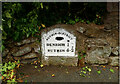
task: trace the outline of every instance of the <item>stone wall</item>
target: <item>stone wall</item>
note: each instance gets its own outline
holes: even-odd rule
[[[84,61],[89,64],[107,64],[113,66],[118,66],[118,59],[119,51],[118,53],[119,45],[119,40],[118,16],[118,3],[112,3],[108,2],[107,5],[107,9],[109,13],[104,21],[105,24],[103,25],[88,24],[82,23],[77,23],[74,25],[58,24],[45,29],[40,32],[46,31],[46,32],[50,30],[55,28],[56,27],[60,27],[64,28],[68,31],[72,33],[72,34],[76,36],[76,54],[78,57],[78,52],[80,51],[84,51],[86,52],[86,56]],[[12,43],[6,46],[8,47],[3,51],[3,55],[2,56],[3,62],[11,60],[20,60],[22,64],[23,63],[30,63],[37,60],[41,62],[42,55],[41,46],[41,41],[37,38],[30,37],[30,38],[25,39],[20,42],[15,43],[15,42]],[[64,65],[69,65],[70,62],[73,62],[73,60],[69,60],[69,62],[65,62],[67,63]],[[60,58],[56,60],[58,61],[62,59]],[[54,61],[49,61],[53,64],[56,62],[52,63]],[[64,59],[67,60],[67,58]],[[61,60],[60,62],[62,62]]]
[[[101,30],[101,26],[96,25],[91,23],[92,24],[79,23],[74,24],[76,25],[72,25],[60,24],[52,26],[41,31],[49,31],[47,30],[52,29],[59,26],[60,27],[64,28],[68,31],[69,31],[76,36],[76,53],[78,53],[80,51],[85,51],[87,56],[85,58],[85,62],[89,64],[108,64],[114,66],[118,66],[118,47],[119,49],[118,42],[118,28],[114,28],[109,30],[109,31],[104,28],[104,25],[102,29]],[[25,39],[20,42],[9,44],[8,46],[3,53],[3,61],[4,59],[4,58],[8,58],[10,60],[21,60],[22,63],[30,63],[36,60],[41,61],[41,44],[41,40],[39,43],[38,38],[36,38],[30,37],[32,38]],[[73,62],[73,60],[70,61]]]

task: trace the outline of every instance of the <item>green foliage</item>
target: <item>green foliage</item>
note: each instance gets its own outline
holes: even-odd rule
[[[3,81],[9,82],[13,82],[16,83],[16,78],[14,68],[15,70],[15,67],[19,66],[20,62],[19,60],[16,62],[12,62],[10,61],[7,63],[2,64],[4,65],[0,64],[0,67],[2,68],[0,68],[2,72],[2,77]]]
[[[90,79],[90,74],[92,70],[92,69],[87,66],[83,67],[81,71],[80,76],[85,77],[87,77],[87,75]]]
[[[69,24],[74,24],[78,22],[85,22],[88,24],[91,22],[93,22],[97,24],[102,24],[102,20],[101,16],[102,16],[105,14],[106,10],[106,3],[87,3],[83,2],[79,3],[78,2],[76,3],[70,2],[60,3],[52,2],[54,3],[40,2],[35,2],[29,3],[31,2],[25,3],[21,3],[17,2],[17,3],[6,2],[2,4],[2,27],[0,27],[0,30],[1,28],[3,33],[2,38],[3,40],[7,40],[10,39],[16,41],[20,41],[21,39],[36,35],[37,32],[38,34],[40,30],[46,27],[56,24],[60,23]],[[43,26],[42,25],[42,24],[46,26],[45,27]]]
[[[78,52],[78,59],[80,60],[86,56],[86,55],[85,51],[80,51],[82,52]]]

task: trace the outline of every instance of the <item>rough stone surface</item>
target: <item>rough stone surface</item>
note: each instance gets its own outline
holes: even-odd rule
[[[118,56],[119,53],[118,48],[119,47],[113,47],[112,49],[112,53],[117,56]]]
[[[30,53],[28,54],[23,56],[22,59],[27,59],[36,58],[37,57],[36,53]]]
[[[16,60],[21,60],[21,57],[12,57]]]
[[[5,49],[2,54],[2,57],[6,57],[9,52],[9,50],[7,49]]]
[[[20,50],[13,54],[13,56],[21,56],[30,52],[31,51],[31,47],[25,47],[25,48]]]
[[[84,27],[77,27],[77,31],[81,32],[79,33],[84,33],[86,31]]]
[[[39,60],[36,58],[32,59],[21,60],[20,63],[26,64],[33,63],[33,62]]]
[[[108,2],[107,5],[107,10],[108,12],[117,11],[118,13],[119,8],[118,10],[119,6],[119,3],[117,2]]]
[[[56,56],[52,57],[54,56],[48,57],[50,56],[46,57],[42,57],[42,64],[45,65],[58,65],[71,66],[77,66],[78,58],[76,57],[62,57],[64,56],[60,57],[54,57]]]
[[[109,59],[111,67],[112,66],[118,66],[119,65],[118,61],[119,63],[119,57],[110,57]]]
[[[35,52],[38,53],[40,53],[40,45],[37,45],[33,47]]]
[[[104,64],[108,63],[108,59],[110,54],[111,54],[111,48],[108,44],[107,46],[107,42],[103,39],[89,39],[85,41],[87,42],[86,43],[87,51],[86,49],[87,53],[86,51],[87,56],[85,57],[85,61],[86,63],[95,64],[93,63],[100,64]]]
[[[25,39],[20,42],[17,42],[16,45],[19,46],[30,43],[34,42],[38,39],[36,38],[27,38],[29,39]]]

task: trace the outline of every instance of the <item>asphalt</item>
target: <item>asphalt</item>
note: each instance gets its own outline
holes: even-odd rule
[[[85,65],[92,70],[91,71],[90,73],[87,69],[86,67],[84,71],[83,68],[78,67],[58,66],[46,66],[40,67],[40,65],[35,65],[28,64],[21,66],[17,71],[17,78],[22,80],[24,82],[93,82],[91,83],[96,82],[100,82],[113,83],[111,84],[115,83],[118,84],[118,78],[119,80],[118,71],[119,70],[118,67],[114,67],[106,65],[98,66],[91,66]],[[109,70],[112,69],[113,69],[114,73]],[[102,72],[100,73],[96,72],[98,71]],[[85,73],[82,72],[85,71]]]

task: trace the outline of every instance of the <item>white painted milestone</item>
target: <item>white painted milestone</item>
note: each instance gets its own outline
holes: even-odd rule
[[[42,54],[45,56],[75,56],[75,52],[76,42],[76,37],[75,36],[64,29],[62,28],[56,28],[50,31],[45,34],[42,35]]]

